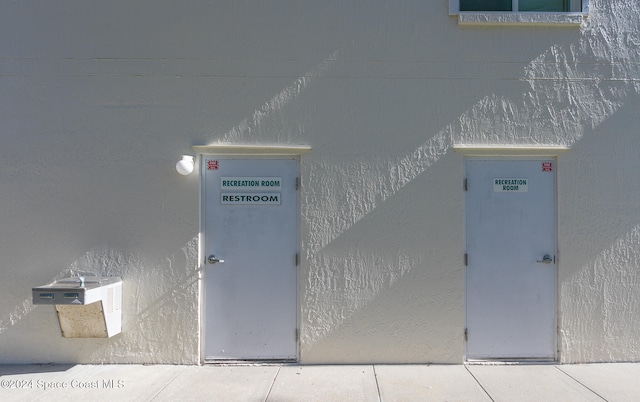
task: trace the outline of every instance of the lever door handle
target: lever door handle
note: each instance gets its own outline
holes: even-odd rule
[[[548,254],[544,255],[542,260],[537,260],[536,262],[540,263],[549,264],[553,262],[553,258]]]
[[[209,256],[207,260],[210,264],[220,263],[224,263],[224,260],[218,258],[214,255],[213,254]]]

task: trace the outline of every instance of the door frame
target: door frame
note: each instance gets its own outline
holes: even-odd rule
[[[554,309],[555,343],[554,357],[550,359],[524,358],[517,359],[517,361],[548,361],[555,362],[559,361],[561,352],[560,343],[560,288],[559,284],[560,272],[560,256],[558,232],[559,187],[558,158],[560,152],[567,151],[566,147],[518,148],[514,149],[506,148],[484,148],[460,147],[456,150],[463,152],[463,178],[464,182],[463,213],[463,248],[465,257],[464,292],[464,362],[489,361],[515,361],[516,359],[489,358],[480,360],[467,358],[467,325],[468,321],[467,312],[468,278],[466,261],[468,229],[467,224],[468,210],[467,206],[468,200],[466,187],[467,169],[467,160],[507,161],[538,160],[544,159],[553,160],[554,164],[554,196],[553,227],[556,271],[554,281],[555,308]]]
[[[198,347],[201,365],[205,363],[205,347],[206,313],[205,274],[207,265],[206,260],[206,205],[205,201],[206,193],[206,177],[202,168],[207,157],[217,157],[228,159],[266,160],[271,159],[295,159],[299,186],[296,194],[296,248],[300,257],[301,255],[300,220],[301,200],[300,192],[302,188],[301,171],[301,156],[311,151],[311,146],[280,146],[276,145],[268,146],[225,144],[203,146],[193,146],[192,148],[197,154],[195,166],[199,173],[199,222],[198,245],[198,329]],[[303,258],[299,257],[295,280],[296,286],[296,319],[296,340],[295,363],[300,361],[300,339],[299,335],[300,329],[300,271]]]

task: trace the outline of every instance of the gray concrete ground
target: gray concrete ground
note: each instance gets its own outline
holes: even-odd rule
[[[217,365],[195,366],[155,365],[0,365],[0,401],[70,401],[79,400],[102,401],[267,401],[275,402],[296,401],[563,401],[640,401],[640,363],[613,363],[607,364],[572,365],[348,365],[341,366],[259,365]]]

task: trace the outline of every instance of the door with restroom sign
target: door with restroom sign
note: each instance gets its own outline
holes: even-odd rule
[[[204,294],[203,313],[203,351],[205,360],[295,360],[297,356],[297,249],[298,199],[297,192],[298,158],[274,159],[242,159],[204,155],[202,159],[203,185],[203,290]]]
[[[466,302],[466,360],[555,360],[557,347],[557,321],[556,196],[556,163],[554,159],[489,159],[467,158],[465,162],[466,192]]]

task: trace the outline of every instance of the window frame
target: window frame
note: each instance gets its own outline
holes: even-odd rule
[[[461,13],[495,13],[518,14],[531,14],[529,13],[538,14],[562,14],[575,13],[588,14],[589,0],[570,0],[570,10],[565,12],[549,12],[541,13],[525,11],[460,11],[460,0],[449,0],[449,15],[457,15]],[[512,10],[518,10],[518,0],[512,0]]]

